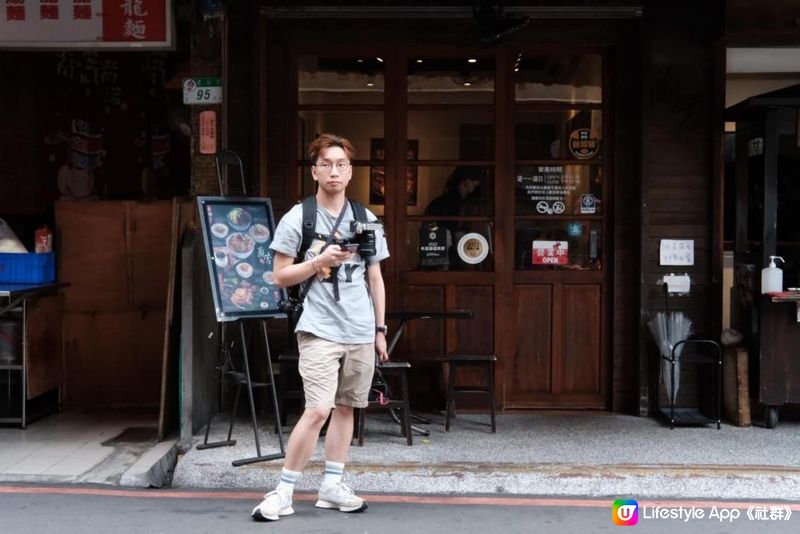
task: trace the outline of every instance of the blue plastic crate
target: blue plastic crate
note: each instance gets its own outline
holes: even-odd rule
[[[45,283],[55,281],[55,255],[52,251],[48,253],[0,253],[0,283]]]

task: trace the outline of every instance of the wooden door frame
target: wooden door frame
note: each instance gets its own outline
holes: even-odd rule
[[[299,199],[302,184],[296,171],[300,166],[297,124],[298,111],[307,107],[298,105],[297,56],[304,54],[320,54],[349,57],[374,54],[385,58],[384,131],[386,142],[385,170],[387,179],[385,213],[387,236],[394,251],[384,268],[389,306],[396,309],[401,306],[402,287],[412,284],[445,286],[446,306],[454,306],[454,287],[461,285],[494,286],[494,344],[498,362],[497,392],[500,406],[507,405],[507,376],[510,371],[509,360],[515,350],[513,313],[514,285],[534,277],[537,283],[552,283],[560,286],[565,283],[585,283],[588,278],[601,284],[600,338],[600,392],[604,409],[611,404],[611,343],[614,333],[609,331],[613,310],[613,168],[613,125],[611,59],[611,46],[605,44],[592,46],[566,45],[502,45],[494,49],[495,69],[495,98],[493,106],[495,116],[494,191],[495,195],[494,230],[495,263],[493,272],[462,272],[428,273],[407,270],[408,261],[406,248],[407,220],[403,182],[396,178],[406,172],[405,147],[408,115],[407,92],[407,58],[422,53],[434,57],[466,57],[470,51],[440,46],[411,46],[399,48],[388,45],[338,45],[332,52],[320,44],[290,44],[288,48],[290,59],[288,83],[289,151],[288,167],[292,173],[288,178],[289,201]],[[500,177],[514,175],[514,113],[517,107],[514,100],[513,57],[520,50],[601,52],[603,60],[603,99],[601,107],[603,124],[603,160],[602,271],[560,272],[515,272],[514,267],[515,220],[513,211],[506,208],[514,205],[514,184]],[[456,324],[450,320],[446,326],[445,346],[450,349],[455,346]],[[267,108],[266,91],[260,97],[262,125],[260,131],[265,144]],[[261,179],[263,191],[267,190],[267,152],[261,145]],[[510,407],[536,407],[539,403],[515,403]],[[260,53],[267,57],[267,42],[262,38]],[[586,106],[565,104],[564,109],[579,109]],[[314,106],[315,109],[337,109],[330,106]],[[259,79],[264,87],[266,75],[261,73]],[[357,106],[343,106],[340,110]]]
[[[602,271],[515,271],[513,264],[513,245],[504,261],[510,263],[501,272],[510,277],[498,281],[496,306],[497,322],[496,342],[502,343],[498,352],[498,367],[501,404],[507,408],[533,408],[552,407],[552,399],[558,395],[558,391],[523,402],[512,402],[506,387],[511,369],[510,360],[516,352],[514,314],[514,288],[517,283],[551,284],[553,309],[552,322],[551,354],[558,354],[563,341],[561,319],[563,303],[560,296],[565,284],[579,284],[592,283],[600,285],[600,348],[599,377],[601,405],[591,399],[594,395],[576,395],[564,404],[563,408],[608,409],[611,405],[612,350],[613,333],[609,329],[613,322],[613,262],[614,254],[613,223],[614,205],[613,168],[614,150],[613,129],[614,125],[612,104],[613,86],[612,61],[614,46],[606,43],[593,45],[552,45],[536,44],[524,46],[505,47],[507,74],[501,79],[510,82],[506,88],[507,119],[504,130],[506,151],[502,155],[508,173],[513,173],[515,168],[514,139],[514,114],[519,108],[515,100],[511,61],[515,54],[546,51],[559,52],[600,53],[602,60],[602,102],[600,106],[583,104],[568,104],[558,105],[546,104],[521,106],[524,110],[597,109],[601,110],[603,134],[601,170],[603,174],[602,216],[584,218],[601,221]],[[501,211],[506,237],[513,244],[515,231],[515,216],[513,209]],[[497,180],[498,205],[514,206],[514,186],[508,183],[504,191]],[[551,369],[551,384],[561,385],[561,363],[553,361],[556,369]],[[501,224],[498,216],[496,226]]]

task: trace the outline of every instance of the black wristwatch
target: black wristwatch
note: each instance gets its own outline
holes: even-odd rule
[[[380,326],[376,326],[376,333],[383,333],[385,336],[388,332],[388,326],[386,325],[378,325]]]

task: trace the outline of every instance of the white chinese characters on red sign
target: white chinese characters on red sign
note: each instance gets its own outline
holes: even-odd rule
[[[568,265],[568,241],[542,241],[534,240],[532,246],[532,265]]]
[[[117,0],[113,2],[104,1],[104,15],[103,19],[104,37],[122,41],[145,41],[164,38],[166,30],[163,14],[165,0]]]
[[[111,48],[119,44],[125,45],[157,47],[170,44],[172,37],[170,32],[172,5],[171,0],[0,0],[0,43],[5,47],[56,47],[61,43],[72,45],[88,44],[94,47]]]

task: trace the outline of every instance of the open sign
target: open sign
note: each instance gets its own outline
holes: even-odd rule
[[[532,244],[532,265],[568,265],[568,241],[541,241],[535,240]]]

